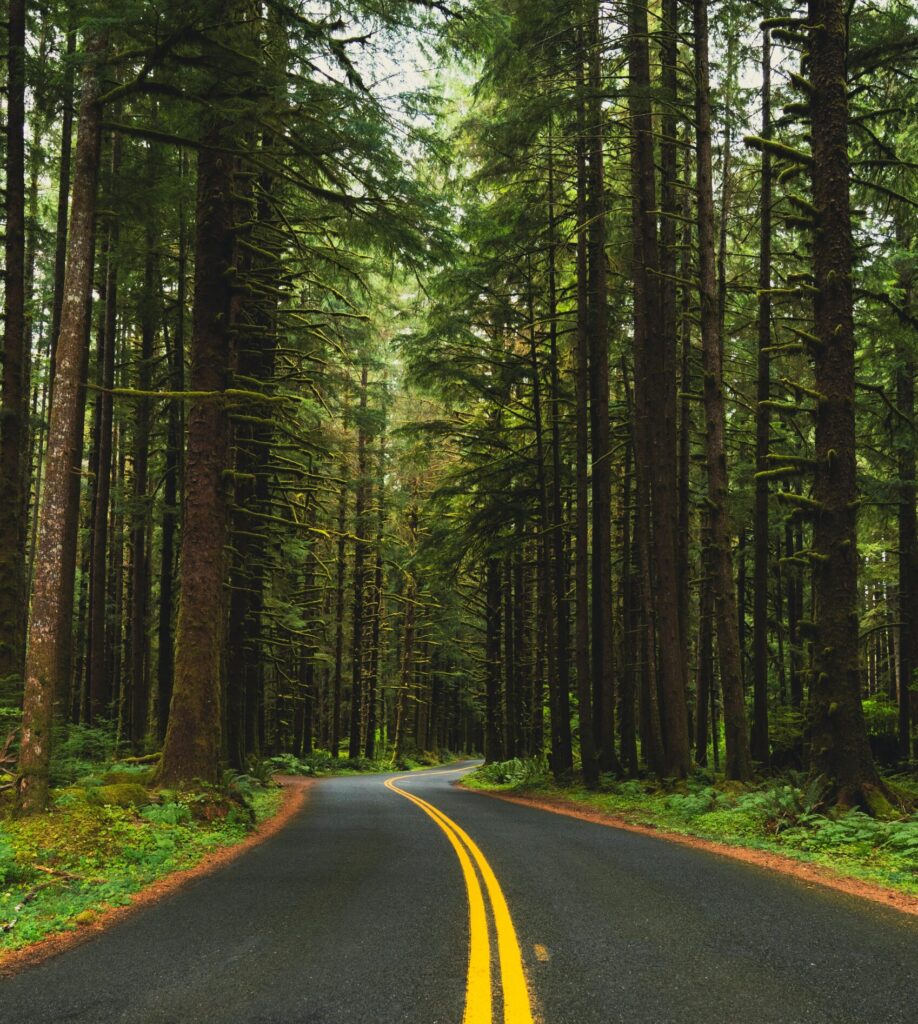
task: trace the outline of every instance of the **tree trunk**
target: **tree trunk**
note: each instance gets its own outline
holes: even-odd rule
[[[705,513],[703,517],[702,536],[701,575],[699,586],[697,677],[696,738],[695,760],[699,766],[706,767],[708,762],[709,709],[713,708],[713,599],[712,601],[709,515]]]
[[[724,713],[726,748],[726,770],[728,778],[744,780],[751,776],[752,770],[741,673],[737,612],[733,575],[732,540],[728,504],[728,475],[726,445],[726,422],[723,392],[722,345],[715,267],[707,8],[705,0],[694,0],[696,115],[696,173],[703,379],[707,450],[708,506],[711,535],[711,568]]]
[[[148,474],[151,421],[151,400],[147,397],[138,397],[136,403],[134,437],[131,539],[132,559],[131,588],[132,592],[131,657],[130,673],[131,685],[131,739],[135,750],[141,752],[147,735],[149,694],[148,613],[150,581]],[[152,387],[152,365],[157,316],[157,290],[155,286],[155,256],[153,231],[148,229],[146,236],[146,252],[141,311],[141,345],[137,370],[138,390],[148,393]]]
[[[555,179],[553,138],[549,124],[548,157],[548,273],[549,358],[551,413],[551,443],[552,461],[551,518],[553,587],[556,611],[558,699],[561,722],[562,744],[570,745],[570,603],[568,597],[568,559],[565,552],[563,505],[563,477],[561,443],[561,405],[558,334],[557,267],[557,232],[555,202]],[[517,675],[522,689],[521,673],[517,667]],[[518,732],[518,722],[512,727]],[[517,606],[520,597],[517,593]]]
[[[576,265],[577,285],[576,361],[576,509],[575,532],[575,657],[579,710],[579,730],[582,771],[585,784],[592,789],[599,783],[599,772],[592,704],[592,669],[590,647],[589,468],[589,302],[587,216],[586,124],[583,61],[577,58],[577,86],[582,98],[577,107],[577,225]],[[582,50],[583,34],[579,31],[578,48]]]
[[[101,116],[98,66],[107,44],[104,35],[89,42],[82,86],[62,314],[54,370],[54,393],[46,459],[45,481],[40,512],[39,539],[34,575],[23,709],[23,724],[19,760],[18,802],[21,813],[42,811],[47,803],[54,703],[60,686],[66,681],[59,678],[62,645],[69,643],[69,630],[64,634],[62,620],[67,567],[68,527],[76,528],[78,509],[74,509],[73,464],[84,396],[82,387],[93,272],[94,230]]]
[[[915,355],[907,344],[901,346],[897,356],[896,384],[897,406],[904,420],[897,427],[900,439],[898,446],[898,475],[901,487],[898,511],[898,569],[899,627],[898,724],[900,757],[906,762],[911,756],[912,697],[909,689],[913,684],[918,653],[918,542],[916,538],[916,439],[914,423],[915,405]],[[906,309],[911,307],[911,280],[905,283]]]
[[[352,683],[350,709],[349,742],[349,758],[357,758],[361,754],[361,727],[363,720],[363,672],[364,646],[366,537],[367,463],[367,429],[366,425],[368,378],[368,365],[365,360],[362,364],[359,401],[357,453],[357,473],[354,516],[355,527],[353,628],[352,649]]]
[[[305,756],[313,752],[316,711],[316,693],[315,664],[316,644],[313,631],[317,628],[319,593],[316,586],[318,562],[316,548],[318,534],[313,532],[309,539],[304,572],[304,628],[309,638],[300,647],[300,671],[301,697],[303,704],[301,737],[298,743],[297,756]],[[311,531],[315,531],[318,517],[318,499],[313,486],[307,497],[307,512],[306,521]]]
[[[639,506],[647,518],[652,507],[653,523],[641,522],[642,545],[646,542],[648,559],[652,544],[655,568],[652,578],[648,562],[643,562],[645,609],[652,600],[659,644],[661,706],[660,710],[665,756],[664,775],[683,778],[691,768],[686,697],[686,660],[679,617],[679,590],[676,531],[678,506],[675,434],[675,365],[671,339],[664,338],[657,235],[653,124],[650,97],[647,9],[637,0],[631,0],[628,6],[630,102],[633,135],[632,174],[634,225],[635,448]]]
[[[588,203],[589,302],[590,318],[589,345],[590,431],[592,463],[592,638],[593,723],[599,766],[602,771],[619,771],[614,744],[614,689],[611,553],[611,448],[609,414],[609,331],[606,257],[605,192],[602,91],[602,43],[599,2],[591,3],[587,30],[588,52]]]
[[[187,439],[179,605],[177,624],[173,692],[159,778],[159,783],[172,786],[197,779],[216,781],[221,751],[221,691],[224,624],[225,547],[228,533],[228,498],[225,472],[229,465],[230,430],[224,393],[234,361],[230,329],[231,305],[231,271],[234,258],[232,158],[224,148],[228,125],[217,123],[205,135],[198,157],[195,279],[191,349],[190,390],[209,394],[189,404]]]
[[[486,763],[502,760],[504,755],[500,717],[501,697],[501,564],[500,558],[492,557],[487,560],[485,590],[486,612],[485,687],[486,691],[485,724],[485,741],[484,758]]]
[[[347,482],[343,479],[340,486],[337,525],[338,534],[337,543],[336,619],[335,656],[332,706],[333,704],[330,752],[333,758],[338,758],[340,746],[342,695],[345,601],[345,573],[347,494]]]
[[[632,523],[633,445],[628,440],[625,444],[622,507],[622,556],[621,601],[623,626],[622,635],[622,658],[619,721],[621,763],[625,772],[631,779],[638,775],[639,768],[637,746],[636,711],[636,690],[635,679],[638,659],[636,655],[636,642],[638,634],[635,601],[635,584]]]
[[[381,658],[381,623],[383,608],[383,585],[384,581],[383,558],[383,545],[385,525],[385,488],[386,438],[384,432],[380,438],[377,474],[377,526],[373,592],[370,668],[368,679],[367,706],[367,723],[365,747],[365,755],[369,760],[376,757],[378,718],[377,706],[378,702]]]
[[[111,391],[115,382],[115,359],[118,289],[118,220],[113,217],[110,221],[105,245],[106,261],[105,282],[101,297],[104,302],[104,326],[99,332],[100,348],[96,358],[100,364],[97,379],[101,389],[95,403],[95,431],[98,439],[95,452],[95,474],[92,527],[89,606],[88,720],[92,724],[109,714],[112,700],[111,681],[107,671],[105,642],[108,551],[108,525],[111,494],[113,431],[113,400]],[[114,181],[120,164],[120,138],[114,137],[112,147],[111,172]]]
[[[768,622],[769,534],[768,479],[760,474],[767,472],[770,440],[770,415],[767,403],[770,397],[771,294],[772,174],[770,151],[765,147],[762,151],[760,214],[756,436],[755,462],[756,470],[754,511],[753,628],[753,684],[754,706],[751,740],[751,753],[754,760],[767,765],[770,756],[768,722]],[[763,30],[762,59],[762,138],[771,139],[771,46],[769,28]]]
[[[816,219],[813,253],[815,335],[819,341],[814,347],[814,380],[819,399],[815,432],[816,469],[814,482],[813,573],[816,636],[811,704],[811,753],[813,768],[827,777],[840,805],[861,805],[874,812],[889,810],[887,791],[877,773],[869,746],[860,695],[858,595],[858,558],[856,520],[855,348],[852,285],[852,244],[850,216],[846,63],[848,6],[840,0],[810,0],[808,9],[809,37],[810,113],[812,129],[812,185]]]
[[[4,266],[4,313],[2,391],[0,395],[0,694],[7,689],[17,698],[21,691],[25,656],[26,612],[25,553],[28,524],[28,445],[29,343],[26,326],[25,179],[25,62],[26,10],[24,0],[10,0],[8,7],[8,69],[6,87],[6,164]]]
[[[545,469],[545,457],[541,400],[541,382],[536,343],[535,315],[531,266],[528,283],[529,343],[530,364],[532,375],[532,409],[536,446],[536,464],[538,512],[540,529],[540,611],[544,626],[548,669],[549,711],[551,734],[551,768],[557,778],[572,768],[573,761],[568,703],[568,693],[562,689],[558,668],[552,597],[550,519]]]
[[[173,628],[175,583],[176,579],[175,543],[180,513],[179,500],[182,453],[181,449],[182,431],[181,402],[169,401],[167,409],[167,424],[162,513],[160,573],[160,595],[158,615],[157,712],[158,739],[163,742],[167,728],[173,681],[174,634]],[[167,346],[168,380],[169,391],[179,392],[184,389],[185,316],[186,294],[186,239],[184,206],[179,204],[176,319],[171,350]],[[184,178],[184,157],[180,156],[179,173]]]

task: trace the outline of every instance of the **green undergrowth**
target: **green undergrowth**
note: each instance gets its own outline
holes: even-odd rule
[[[453,762],[458,759],[457,755],[445,750],[435,751],[414,751],[396,758],[370,759],[364,757],[348,758],[333,757],[329,751],[320,750],[301,757],[285,754],[270,758],[267,763],[275,773],[313,777],[318,777],[411,771]]]
[[[12,794],[7,792],[0,806],[0,954],[26,946],[51,933],[72,930],[94,919],[103,910],[128,903],[135,892],[171,872],[192,867],[210,852],[242,841],[255,825],[278,811],[283,795],[264,769],[248,774],[226,772],[219,786],[200,785],[180,791],[154,787],[152,764],[111,760],[115,751],[100,730],[70,730],[57,747],[53,769],[52,806],[49,813],[20,819],[12,816]]]
[[[710,773],[700,772],[682,783],[657,784],[647,780],[620,781],[606,776],[599,790],[591,791],[578,784],[561,786],[553,781],[544,762],[534,759],[517,759],[483,766],[463,779],[462,784],[470,788],[526,796],[559,798],[575,806],[593,809],[622,818],[628,822],[733,845],[771,851],[830,868],[843,875],[883,885],[918,896],[918,812],[895,820],[877,820],[858,810],[841,811],[824,804],[825,786],[798,773],[749,785],[714,780]],[[903,790],[914,790],[915,778],[896,776],[891,781]]]

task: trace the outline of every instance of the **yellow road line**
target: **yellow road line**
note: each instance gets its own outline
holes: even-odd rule
[[[490,941],[483,893],[475,870],[464,847],[451,828],[441,822],[427,802],[393,785],[401,779],[389,779],[384,782],[386,787],[413,802],[432,818],[445,834],[455,851],[461,867],[468,893],[470,934],[467,977],[466,1003],[462,1024],[493,1024],[490,967]]]
[[[428,814],[449,837],[459,857],[469,892],[470,910],[470,925],[475,924],[472,920],[472,886],[466,868],[468,857],[464,854],[467,849],[484,879],[494,918],[497,937],[503,996],[504,1024],[533,1024],[533,1016],[522,961],[522,954],[507,903],[495,874],[479,848],[467,833],[454,821],[433,805],[414,794],[409,793],[395,785],[413,776],[403,776],[385,781],[385,785],[393,791],[411,800]],[[468,1015],[472,992],[472,960],[480,961],[481,954],[476,948],[476,935],[470,926],[469,986],[464,1024],[473,1024]],[[488,1016],[482,1019],[490,1024],[491,1014],[489,989]],[[485,929],[485,948],[489,962],[490,950]],[[481,892],[477,877],[471,872],[480,898]],[[454,770],[425,774],[452,774]],[[490,976],[488,971],[488,983],[490,987]]]

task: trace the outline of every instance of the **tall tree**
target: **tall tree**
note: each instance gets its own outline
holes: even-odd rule
[[[712,586],[717,625],[717,640],[723,698],[726,745],[726,769],[729,778],[744,780],[751,776],[752,768],[744,701],[732,553],[733,540],[728,507],[728,474],[726,440],[726,417],[723,392],[722,341],[715,269],[710,86],[707,10],[706,0],[695,0],[693,8],[695,61],[696,179],[704,406],[705,410],[709,517],[710,525]]]
[[[848,140],[849,119],[846,70],[848,11],[842,0],[809,0],[807,18],[810,122],[812,131],[811,178],[816,220],[812,264],[814,290],[814,377],[818,401],[815,434],[815,473],[813,489],[813,583],[816,612],[816,636],[811,697],[811,738],[813,766],[831,782],[839,803],[881,810],[888,806],[887,790],[877,774],[869,745],[860,695],[858,581],[856,442],[854,398],[855,378],[855,338],[853,312],[852,251]]]
[[[88,40],[81,92],[62,312],[54,369],[54,393],[46,454],[45,480],[40,511],[39,541],[34,572],[23,706],[23,725],[19,759],[18,804],[23,814],[43,810],[47,802],[54,704],[64,680],[60,678],[61,648],[70,643],[68,622],[65,634],[61,611],[67,586],[67,549],[73,542],[66,532],[76,528],[75,494],[72,481],[77,432],[82,422],[83,378],[92,281],[96,199],[101,118],[100,91],[100,65],[107,48],[106,36],[100,34]]]
[[[11,0],[8,6],[6,108],[3,366],[0,396],[0,688],[13,681],[12,692],[20,692],[25,656],[25,564],[22,558],[27,532],[27,509],[28,465],[29,339],[26,329],[25,157],[26,7],[24,0]]]
[[[197,396],[189,404],[185,466],[184,516],[180,562],[180,586],[172,698],[158,779],[165,785],[195,780],[216,781],[221,750],[221,696],[225,567],[224,550],[228,533],[228,502],[226,470],[229,464],[230,428],[225,400],[235,353],[231,329],[232,269],[235,256],[232,147],[233,125],[219,109],[208,117],[198,150],[193,323],[190,350],[191,361],[190,388]]]

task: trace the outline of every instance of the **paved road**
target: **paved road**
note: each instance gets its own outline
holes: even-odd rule
[[[682,846],[468,793],[450,786],[456,774],[416,773],[394,785],[421,800],[419,804],[385,786],[381,776],[328,779],[312,789],[302,812],[282,831],[225,868],[145,909],[93,941],[0,983],[1,1024],[129,1024],[490,1024],[581,1024],[914,1024],[918,1019],[918,924],[914,918]],[[512,980],[522,962],[532,1003]]]

